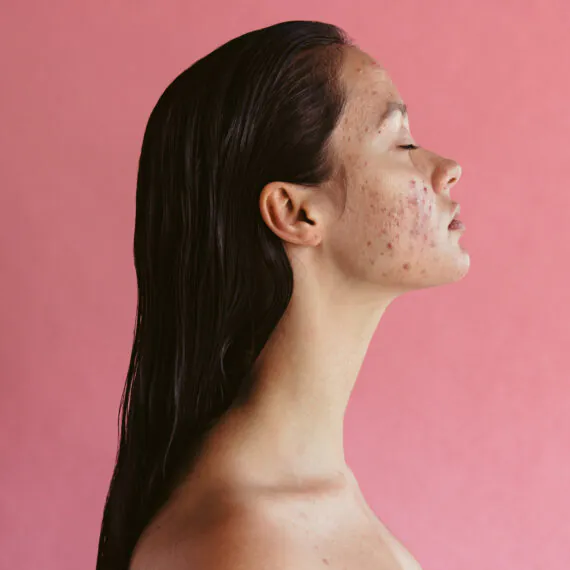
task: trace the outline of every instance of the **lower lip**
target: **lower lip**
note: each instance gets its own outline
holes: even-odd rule
[[[461,220],[455,219],[449,224],[448,229],[451,230],[459,231],[463,231],[466,229],[465,226]]]

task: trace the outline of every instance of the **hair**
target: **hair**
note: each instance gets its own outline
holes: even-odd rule
[[[225,412],[248,394],[252,366],[289,304],[293,289],[293,272],[282,241],[264,223],[259,206],[260,191],[270,182],[279,180],[314,188],[337,177],[346,180],[332,149],[331,136],[345,106],[347,96],[339,81],[343,46],[354,45],[344,31],[333,25],[312,21],[289,21],[246,33],[218,47],[177,76],[163,92],[150,115],[143,138],[137,174],[134,252],[138,297],[132,352],[118,416],[119,446],[103,513],[96,570],[127,570],[138,539],[197,457],[205,436]]]

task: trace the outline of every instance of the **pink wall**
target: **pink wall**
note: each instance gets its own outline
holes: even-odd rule
[[[428,570],[499,568],[503,570],[567,570],[570,566],[570,376],[566,357],[570,349],[569,232],[570,81],[568,71],[570,4],[566,1],[474,1],[420,0],[348,3],[293,1],[288,9],[262,1],[208,3],[142,0],[118,3],[86,2],[11,2],[1,17],[0,161],[3,181],[0,197],[0,233],[2,278],[0,364],[1,385],[0,568],[62,570],[94,567],[100,518],[115,452],[117,407],[128,363],[136,300],[132,248],[136,164],[145,122],[159,95],[176,74],[216,46],[246,31],[288,19],[317,19],[339,24],[389,69],[410,109],[412,129],[418,142],[458,159],[465,171],[455,193],[468,229],[462,241],[471,253],[471,272],[461,283],[408,295],[391,306],[372,342],[347,414],[347,455],[377,513]]]

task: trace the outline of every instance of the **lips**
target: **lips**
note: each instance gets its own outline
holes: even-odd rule
[[[457,218],[460,212],[460,205],[458,204],[455,209],[453,214],[453,218],[448,226],[449,231],[450,230],[463,230],[466,228],[465,227],[462,221]]]
[[[465,227],[462,221],[458,219],[453,219],[451,223],[449,224],[448,229],[451,230],[463,230],[466,228]]]

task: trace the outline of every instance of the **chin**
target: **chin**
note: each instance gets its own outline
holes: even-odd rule
[[[454,259],[450,260],[449,268],[445,272],[441,274],[440,284],[453,283],[462,280],[468,273],[470,265],[470,259],[469,255],[466,251],[462,250],[459,256],[454,256]]]
[[[420,289],[440,286],[457,282],[463,279],[468,273],[470,265],[470,259],[467,251],[462,251],[460,257],[456,256],[452,259],[444,266],[439,265],[431,271],[429,267],[424,268],[421,275],[417,279],[416,286],[411,286],[410,289]]]

